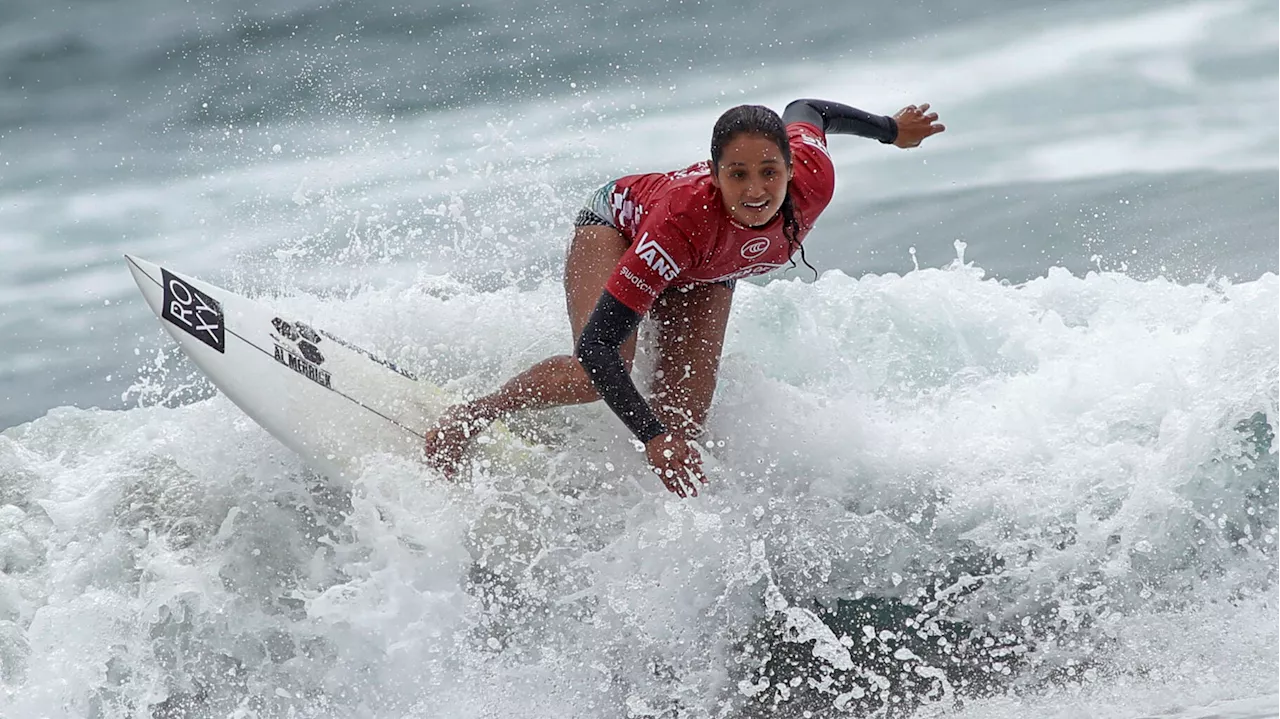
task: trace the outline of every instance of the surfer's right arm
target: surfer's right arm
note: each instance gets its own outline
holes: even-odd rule
[[[600,396],[644,446],[648,462],[669,490],[682,497],[688,494],[698,495],[694,478],[705,483],[700,457],[686,442],[670,433],[654,413],[631,379],[621,355],[621,346],[636,330],[643,316],[620,301],[606,290],[601,296],[582,332],[576,347],[576,355]]]
[[[672,259],[677,266],[663,271],[656,269],[633,251],[626,252],[605,287],[577,342],[575,355],[599,395],[644,446],[648,461],[670,491],[682,496],[698,494],[693,479],[706,483],[701,468],[701,458],[683,439],[672,434],[659,419],[632,380],[621,354],[621,347],[635,332],[644,314],[676,275],[680,263],[686,259],[678,252],[682,248],[678,241],[654,239],[648,241],[662,248],[662,256]]]
[[[641,395],[628,373],[621,355],[621,345],[636,331],[642,316],[606,291],[601,296],[582,332],[576,348],[576,355],[600,396],[640,441],[645,444],[668,431]]]

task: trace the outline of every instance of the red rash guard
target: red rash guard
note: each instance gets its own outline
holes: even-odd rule
[[[628,308],[643,316],[668,286],[720,282],[766,273],[787,264],[797,246],[789,243],[783,233],[784,220],[780,212],[764,227],[752,228],[738,224],[726,212],[718,189],[713,185],[709,163],[705,161],[673,173],[632,175],[616,180],[611,203],[615,224],[631,244],[604,288]],[[836,177],[823,130],[806,122],[787,125],[794,174],[787,188],[800,226],[796,239],[802,241],[833,197]]]

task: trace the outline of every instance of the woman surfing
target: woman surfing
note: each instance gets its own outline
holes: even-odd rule
[[[713,127],[709,160],[673,172],[630,175],[613,180],[593,192],[575,220],[564,273],[568,313],[575,343],[575,353],[549,357],[513,378],[493,393],[452,407],[424,434],[427,462],[452,477],[471,440],[494,421],[516,411],[604,401],[643,445],[648,463],[670,491],[682,497],[697,494],[697,484],[706,482],[697,449],[688,442],[700,435],[712,401],[736,279],[767,273],[790,262],[823,210],[832,200],[836,177],[827,146],[828,134],[853,134],[904,148],[917,147],[925,138],[945,130],[927,104],[907,106],[891,117],[875,115],[835,102],[801,98],[789,104],[781,116],[764,106],[742,105],[726,110]],[[648,315],[657,327],[657,359],[651,386],[652,403],[644,398],[630,376],[639,322]]]

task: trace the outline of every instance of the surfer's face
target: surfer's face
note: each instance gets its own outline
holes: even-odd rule
[[[751,227],[759,227],[769,222],[777,213],[786,197],[787,187],[791,177],[791,170],[777,144],[763,135],[755,133],[741,133],[727,142],[718,165],[714,166],[713,183],[720,189],[725,209],[737,223]]]

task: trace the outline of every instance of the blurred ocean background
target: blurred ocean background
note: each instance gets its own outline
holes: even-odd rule
[[[1237,719],[1280,716],[1277,607],[1278,119],[1278,7],[1260,0],[963,4],[660,0],[635,5],[482,0],[449,5],[283,0],[214,2],[5,0],[0,14],[0,717],[1004,717]],[[798,96],[838,100],[879,114],[930,101],[949,129],[909,153],[856,137],[832,137],[837,196],[805,245],[819,280],[802,267],[739,284],[711,426],[721,456],[710,491],[692,502],[673,499],[646,472],[620,424],[602,405],[549,411],[521,420],[544,444],[541,463],[515,475],[477,471],[462,485],[442,485],[419,467],[390,462],[341,485],[317,476],[210,387],[172,347],[125,270],[126,252],[265,300],[462,394],[481,392],[570,343],[559,276],[571,218],[589,190],[622,173],[676,169],[705,157],[715,117],[742,101],[781,107]]]

